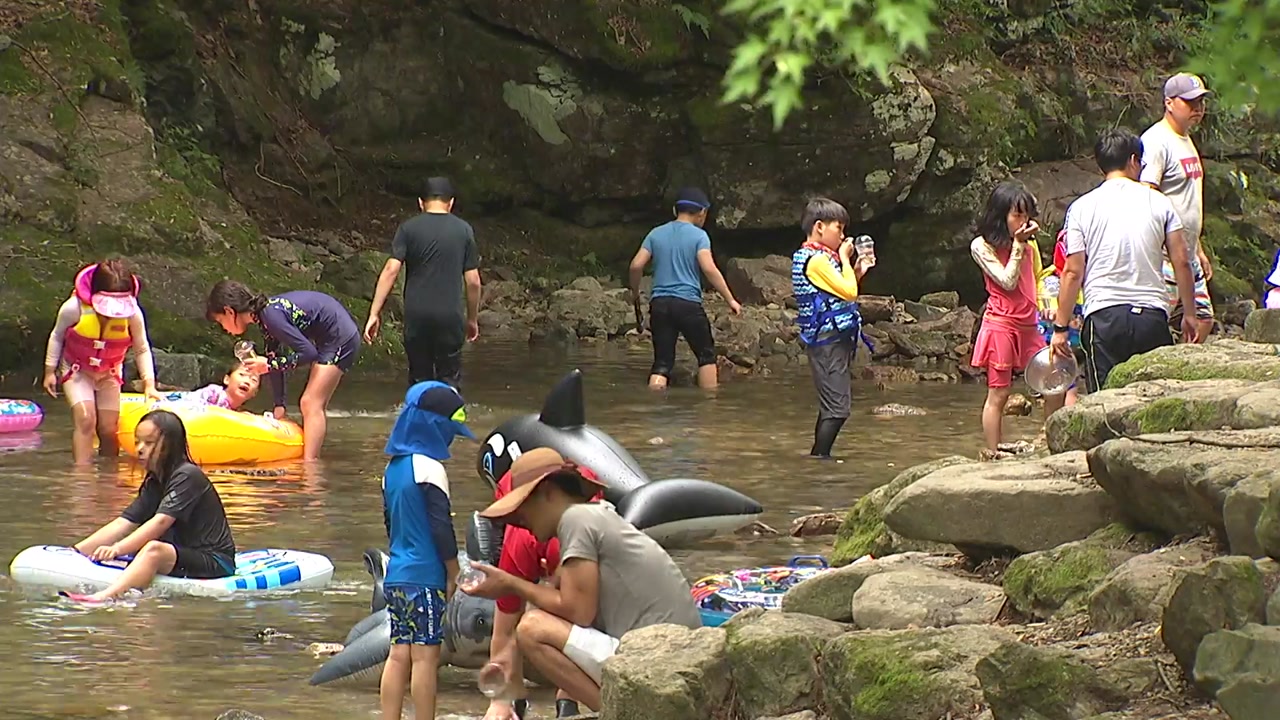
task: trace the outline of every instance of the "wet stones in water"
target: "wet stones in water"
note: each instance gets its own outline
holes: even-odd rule
[[[309,645],[307,650],[312,653],[314,657],[318,658],[334,656],[342,652],[346,648],[342,643],[322,642],[314,642]]]
[[[217,716],[216,720],[265,720],[261,716],[247,711],[237,709],[233,709],[224,712]]]
[[[909,416],[922,416],[928,414],[925,409],[913,406],[895,403],[889,403],[884,405],[876,406],[870,411],[872,415],[886,417]]]
[[[749,525],[742,527],[735,531],[735,535],[744,536],[779,535],[779,531],[758,520]]]
[[[1034,409],[1034,402],[1024,395],[1019,393],[1013,393],[1009,397],[1004,410],[1004,415],[1009,416],[1027,416],[1031,415]]]
[[[791,524],[789,535],[793,537],[811,537],[833,535],[837,532],[843,520],[843,516],[837,513],[829,512],[825,512],[807,515],[797,518]]]
[[[255,632],[255,638],[261,642],[268,643],[277,639],[292,639],[293,636],[277,630],[273,628],[267,627],[259,630]]]

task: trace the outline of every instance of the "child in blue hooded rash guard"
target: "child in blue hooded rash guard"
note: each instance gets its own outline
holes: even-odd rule
[[[454,579],[458,573],[456,536],[452,525],[448,478],[442,462],[450,457],[449,446],[457,434],[475,440],[465,423],[464,400],[454,388],[442,382],[424,381],[410,387],[384,451],[390,458],[383,477],[384,518],[390,541],[390,557],[383,587],[391,625],[391,650],[382,675],[380,689],[382,717],[399,720],[407,688],[410,692],[416,718],[435,718],[436,682],[447,597],[454,592]]]

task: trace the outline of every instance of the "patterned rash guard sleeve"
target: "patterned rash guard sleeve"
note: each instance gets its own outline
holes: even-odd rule
[[[275,303],[270,302],[259,314],[259,323],[264,333],[266,354],[269,368],[268,379],[271,385],[275,407],[284,407],[286,399],[286,386],[284,373],[300,365],[313,362],[319,357],[318,349],[298,328],[284,309]]]

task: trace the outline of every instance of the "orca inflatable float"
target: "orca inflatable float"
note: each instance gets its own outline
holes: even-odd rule
[[[575,369],[560,380],[549,393],[540,413],[521,416],[505,421],[482,441],[477,463],[478,474],[493,488],[523,451],[538,447],[551,447],[568,460],[590,468],[605,485],[605,499],[614,505],[622,516],[667,548],[702,540],[723,532],[730,532],[754,522],[763,511],[762,506],[753,499],[730,488],[707,481],[681,478],[651,481],[631,454],[603,431],[586,423],[581,370]]]
[[[383,584],[388,556],[379,549],[370,549],[364,552],[364,564],[372,576],[374,588],[371,603],[372,614],[354,625],[345,637],[343,650],[326,661],[310,678],[309,685],[377,685],[390,650],[390,624],[383,593]],[[447,605],[445,615],[445,634],[440,662],[466,668],[480,668],[487,661],[496,605],[494,601],[456,592]]]

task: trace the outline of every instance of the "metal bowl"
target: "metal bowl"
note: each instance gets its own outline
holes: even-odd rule
[[[1034,391],[1044,396],[1052,396],[1066,393],[1079,377],[1080,370],[1073,354],[1063,357],[1054,355],[1051,347],[1045,347],[1032,358],[1025,371],[1025,380]]]

